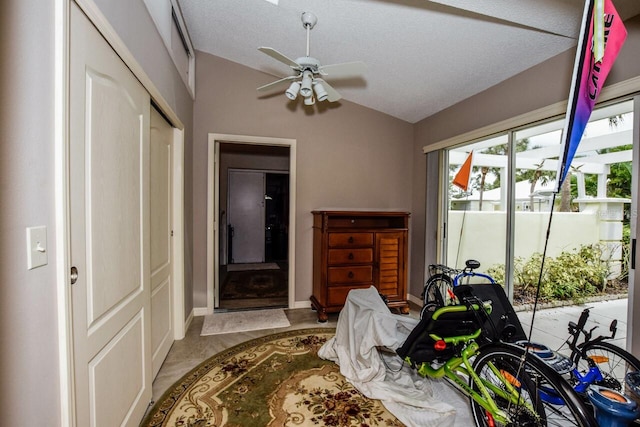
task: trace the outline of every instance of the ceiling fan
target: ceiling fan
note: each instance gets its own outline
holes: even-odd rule
[[[318,59],[309,56],[310,46],[309,41],[310,31],[317,22],[317,17],[312,13],[304,12],[301,17],[303,25],[307,32],[306,56],[293,60],[272,48],[268,47],[260,47],[258,50],[287,65],[296,71],[295,75],[289,76],[257,88],[261,92],[267,91],[281,84],[293,81],[284,94],[291,100],[295,100],[299,93],[304,99],[305,105],[313,105],[316,100],[333,102],[341,99],[341,95],[321,77],[348,77],[363,73],[366,69],[366,65],[360,61],[322,66]]]

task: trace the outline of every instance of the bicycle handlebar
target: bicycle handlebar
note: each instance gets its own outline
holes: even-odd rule
[[[586,307],[582,312],[579,319],[577,324],[571,321],[569,322],[568,327],[569,334],[573,337],[568,344],[573,353],[574,352],[578,351],[577,347],[577,343],[581,333],[585,334],[585,342],[590,340],[593,329],[590,331],[586,331],[584,328],[585,325],[589,316],[590,309]]]

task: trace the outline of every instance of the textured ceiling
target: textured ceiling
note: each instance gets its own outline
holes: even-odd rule
[[[319,59],[323,65],[363,60],[367,65],[367,72],[360,78],[326,79],[345,99],[412,123],[434,114],[576,45],[584,4],[582,0],[280,0],[179,0],[194,48],[273,75],[275,80],[292,74],[289,68],[257,50],[261,46],[271,47],[293,59],[306,55],[306,32],[300,20],[302,12],[313,12],[319,21],[311,33],[310,56]],[[624,19],[640,13],[640,0],[613,0]],[[286,86],[274,90],[284,92]],[[282,102],[290,102],[282,95]]]

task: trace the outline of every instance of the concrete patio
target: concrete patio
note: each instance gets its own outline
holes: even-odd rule
[[[568,328],[569,320],[577,323],[580,315],[585,308],[590,308],[590,314],[585,329],[589,330],[595,326],[599,327],[593,333],[594,337],[601,335],[610,335],[609,328],[612,320],[617,319],[617,330],[615,339],[610,342],[622,348],[626,348],[627,327],[627,298],[613,300],[537,310],[534,320],[534,326],[532,336],[532,341],[544,344],[552,349],[557,350],[562,346],[569,337]],[[525,331],[528,335],[531,325],[532,311],[521,311],[517,313]],[[560,349],[564,355],[570,352],[566,344]]]

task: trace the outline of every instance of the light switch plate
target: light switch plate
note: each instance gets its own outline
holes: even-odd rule
[[[27,266],[29,270],[48,264],[47,245],[46,226],[39,226],[37,227],[29,227],[26,229],[27,233],[27,258],[28,264]]]

